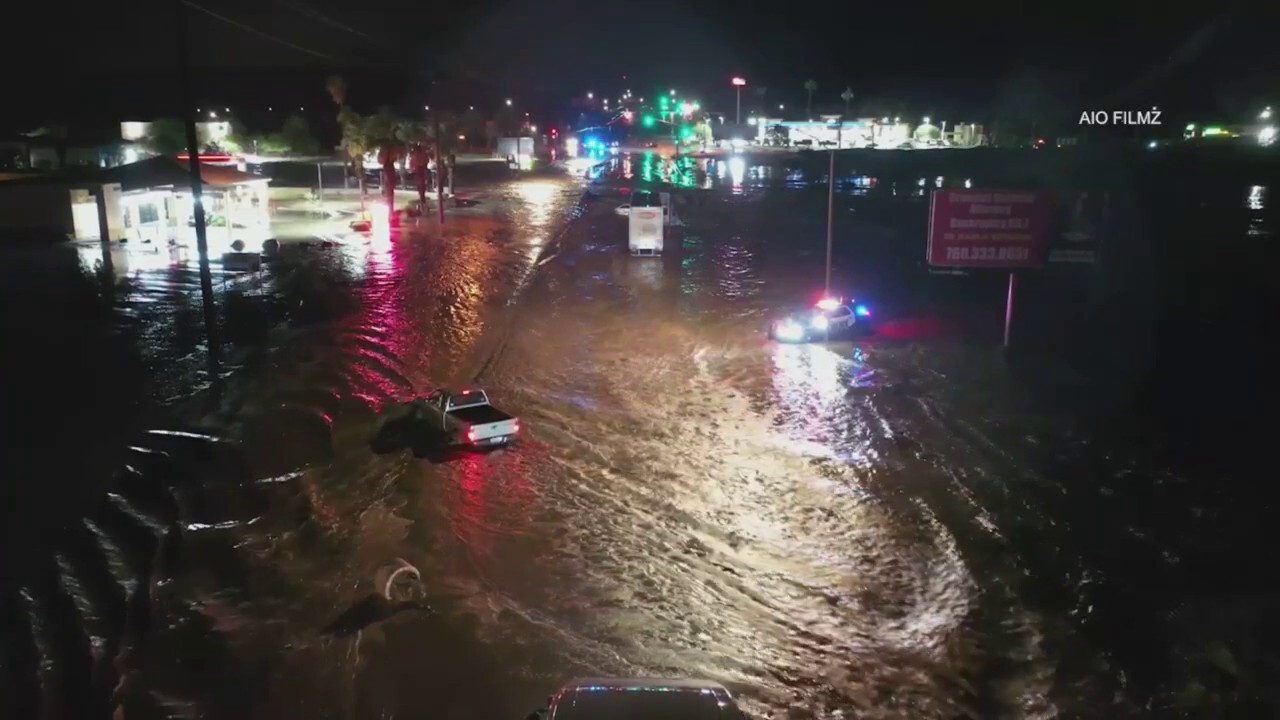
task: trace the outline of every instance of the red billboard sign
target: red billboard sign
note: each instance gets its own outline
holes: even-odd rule
[[[1055,218],[1055,207],[1052,195],[1043,192],[1004,190],[939,190],[932,195],[927,256],[930,265],[945,267],[1012,268],[1038,267],[1043,265]]]

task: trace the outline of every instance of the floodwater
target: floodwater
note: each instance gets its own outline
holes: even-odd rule
[[[1132,616],[1141,588],[1182,563],[1178,539],[1212,532],[1211,518],[1190,512],[1185,479],[1137,453],[1091,436],[1068,415],[1038,403],[979,333],[937,307],[895,213],[922,225],[924,191],[908,184],[889,201],[861,202],[877,181],[853,176],[842,183],[842,222],[856,239],[837,253],[837,282],[871,304],[876,333],[862,339],[801,346],[772,345],[762,331],[775,308],[809,300],[822,279],[823,193],[807,193],[817,179],[735,158],[683,168],[632,155],[613,160],[588,198],[581,179],[535,176],[493,188],[492,211],[452,219],[448,228],[346,237],[333,246],[292,249],[260,277],[217,282],[226,360],[214,403],[201,345],[198,285],[189,266],[136,267],[103,309],[88,278],[55,321],[96,313],[113,327],[66,349],[73,332],[28,331],[61,349],[22,363],[28,373],[64,354],[86,374],[78,386],[23,391],[31,404],[55,392],[59,408],[40,415],[61,436],[30,445],[18,464],[37,483],[14,496],[42,511],[11,517],[6,540],[34,536],[6,567],[1,698],[27,717],[90,717],[115,693],[130,717],[522,717],[566,679],[591,675],[697,675],[725,682],[754,716],[903,718],[1115,716],[1136,712],[1129,688],[1144,637],[1105,640],[1120,627],[1151,628]],[[436,385],[481,386],[526,428],[519,445],[485,454],[441,453],[397,434],[397,404]],[[625,255],[625,221],[611,211],[631,183],[665,182],[702,191],[679,210],[683,222],[661,259]],[[1160,511],[1125,514],[1139,483],[1162,487]],[[981,291],[959,314],[991,311]]]

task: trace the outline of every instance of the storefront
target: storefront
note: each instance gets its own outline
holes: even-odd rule
[[[185,162],[164,158],[155,158],[105,171],[100,192],[82,188],[71,192],[76,239],[98,239],[100,234],[96,195],[102,195],[106,203],[108,228],[112,239],[132,242],[195,245],[194,218],[189,169]],[[202,165],[201,170],[203,184],[201,201],[205,210],[208,243],[211,253],[227,252],[238,239],[247,248],[259,248],[270,235],[268,179],[222,166]]]

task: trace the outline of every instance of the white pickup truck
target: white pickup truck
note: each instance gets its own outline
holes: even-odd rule
[[[438,389],[414,401],[414,415],[434,429],[444,434],[452,443],[480,447],[502,445],[515,441],[520,431],[520,423],[518,419],[499,410],[491,405],[484,390],[472,389],[457,391]]]

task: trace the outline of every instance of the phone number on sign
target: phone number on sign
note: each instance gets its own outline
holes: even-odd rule
[[[976,247],[946,247],[946,260],[968,261],[991,260],[1026,261],[1030,256],[1029,249],[1022,247],[1000,247],[980,246]]]

